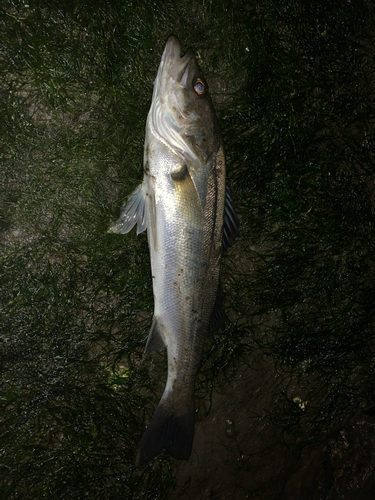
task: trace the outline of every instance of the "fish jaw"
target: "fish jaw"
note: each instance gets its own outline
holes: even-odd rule
[[[213,152],[218,150],[221,140],[220,132],[206,82],[192,50],[188,50],[185,55],[180,56],[181,47],[179,41],[175,36],[171,36],[168,40],[162,56],[154,86],[153,96],[146,127],[159,141],[164,143],[179,155],[181,159],[195,168],[202,168],[209,160]],[[195,86],[198,81],[204,87],[204,92],[198,94]],[[147,161],[146,136],[144,163]]]
[[[187,79],[189,72],[189,66],[195,56],[190,48],[183,57],[180,56],[181,50],[181,45],[177,37],[172,35],[168,39],[162,56],[154,86],[153,99],[156,95],[166,93],[168,83],[179,83],[185,89],[187,85]]]

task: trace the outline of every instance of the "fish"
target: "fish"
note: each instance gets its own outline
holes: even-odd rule
[[[226,186],[226,174],[223,141],[207,84],[191,48],[181,57],[181,45],[177,37],[172,35],[167,40],[154,84],[152,100],[146,123],[143,166],[144,170],[143,182],[134,190],[125,203],[120,217],[110,228],[110,232],[126,234],[137,224],[137,235],[147,230],[154,296],[154,313],[144,355],[154,350],[159,351],[167,348],[168,372],[164,393],[141,439],[136,458],[136,466],[144,465],[165,450],[175,459],[188,460],[191,454],[194,435],[195,418],[194,389],[196,376],[200,366],[204,344],[209,332],[217,330],[225,319],[224,296],[219,280],[220,262],[223,252],[239,234],[239,222],[230,193]]]

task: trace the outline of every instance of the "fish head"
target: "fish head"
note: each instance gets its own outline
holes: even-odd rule
[[[193,164],[197,167],[205,165],[220,146],[221,138],[212,102],[208,91],[208,87],[191,48],[181,57],[181,46],[177,37],[171,35],[167,42],[163,53],[155,82],[152,102],[149,115],[149,124],[154,134],[160,138],[189,164]]]

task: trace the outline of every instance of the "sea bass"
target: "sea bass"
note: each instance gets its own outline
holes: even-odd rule
[[[166,386],[158,406],[142,437],[136,458],[136,465],[145,464],[165,449],[176,459],[189,459],[194,436],[194,386],[202,355],[203,345],[208,332],[218,328],[224,316],[223,297],[219,283],[219,266],[222,252],[238,234],[238,221],[231,198],[225,186],[225,161],[222,139],[207,85],[191,49],[181,58],[180,53],[180,41],[172,35],[166,43],[154,85],[152,101],[147,120],[144,153],[144,176],[142,184],[130,195],[118,221],[112,225],[110,231],[125,234],[137,223],[137,235],[147,228],[154,294],[154,314],[145,352],[167,348],[168,374]]]

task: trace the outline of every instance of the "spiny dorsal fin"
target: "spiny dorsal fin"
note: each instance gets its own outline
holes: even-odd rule
[[[153,350],[162,351],[166,346],[159,329],[158,322],[158,318],[154,316],[148,337],[144,353],[144,358]]]
[[[229,188],[230,187],[226,186],[226,191],[224,212],[223,231],[223,253],[231,245],[236,238],[240,236],[239,227],[239,220],[235,212],[235,205],[231,197]]]

